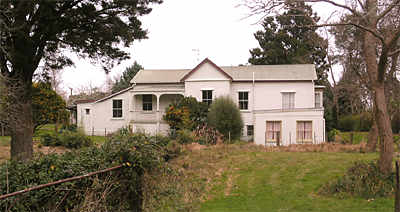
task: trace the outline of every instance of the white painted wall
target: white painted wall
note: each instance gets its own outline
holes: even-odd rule
[[[308,82],[260,82],[255,84],[255,110],[276,109],[282,109],[282,92],[293,91],[295,92],[295,108],[314,108],[314,86],[312,82]]]
[[[92,109],[92,103],[86,103],[82,104],[78,104],[77,107],[77,126],[85,131],[85,133],[88,133],[89,129],[93,128],[92,127],[92,115],[94,112]],[[85,109],[89,109],[91,114],[87,115]]]
[[[284,112],[262,113],[255,113],[255,123],[256,123],[254,128],[255,134],[254,138],[256,144],[265,145],[266,121],[281,121],[282,125],[281,132],[281,144],[283,145],[296,144],[296,139],[297,121],[312,121],[313,133],[313,143],[321,143],[325,141],[324,138],[324,127],[323,110],[315,110],[311,111]]]

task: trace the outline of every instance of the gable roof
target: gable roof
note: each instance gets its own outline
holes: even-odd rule
[[[207,63],[214,67],[216,70],[220,72],[229,79],[232,80],[234,79],[222,69],[210,60],[207,58],[205,58],[201,63],[196,66],[196,67],[186,74],[185,75],[180,81],[183,82],[190,76],[199,69],[205,64]]]
[[[102,102],[111,98],[127,91],[131,90],[132,88],[133,87],[129,87],[127,88],[126,88],[118,92],[112,94],[96,101],[93,103],[97,103]]]
[[[314,64],[304,64],[282,65],[259,65],[237,66],[222,66],[220,67],[216,65],[210,60],[206,58],[198,65],[193,69],[176,69],[164,70],[160,69],[154,70],[140,70],[131,81],[131,83],[145,84],[158,83],[156,84],[167,83],[181,83],[202,66],[203,64],[208,63],[215,67],[219,71],[233,81],[253,81],[253,71],[255,81],[309,81],[318,79],[317,78]]]

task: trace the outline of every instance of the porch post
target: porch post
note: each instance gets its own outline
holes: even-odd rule
[[[161,94],[158,94],[156,95],[157,99],[157,112],[156,110],[157,118],[157,128],[156,133],[158,134],[160,130],[160,112],[159,108],[160,102],[160,98]]]

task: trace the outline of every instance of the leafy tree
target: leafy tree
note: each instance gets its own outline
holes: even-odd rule
[[[54,123],[65,122],[69,119],[69,114],[66,108],[66,104],[63,98],[59,95],[51,87],[51,83],[39,82],[37,83],[33,83],[32,96],[32,102],[33,124],[34,125],[33,130],[35,131],[45,124]]]
[[[197,127],[206,123],[207,119],[208,105],[202,102],[198,102],[195,97],[185,97],[169,105],[166,109],[166,113],[163,118],[169,125],[171,129],[176,130],[186,129],[189,130],[193,130]]]
[[[282,14],[274,17],[266,17],[262,23],[264,30],[256,32],[254,35],[258,42],[260,47],[256,48],[250,50],[251,56],[248,61],[254,65],[298,64],[305,64],[307,63],[316,65],[318,79],[317,83],[324,85],[327,83],[327,69],[328,65],[326,60],[327,54],[327,41],[316,33],[316,28],[312,27],[296,27],[299,26],[309,26],[319,21],[319,18],[312,10],[311,6],[305,5],[304,2],[288,3],[289,9]]]
[[[130,82],[135,75],[136,75],[139,70],[143,69],[143,67],[135,61],[133,65],[129,67],[127,67],[120,78],[119,80],[118,78],[112,87],[112,93],[115,93],[122,90],[127,88],[131,86],[131,84]]]
[[[385,174],[390,174],[393,167],[392,165],[394,153],[394,142],[391,122],[386,100],[387,96],[385,89],[387,82],[387,74],[389,67],[395,67],[400,53],[400,47],[399,43],[400,37],[400,25],[399,18],[400,16],[399,1],[388,1],[368,0],[350,1],[341,2],[330,0],[304,0],[303,2],[319,3],[329,5],[344,15],[350,15],[352,18],[344,22],[342,20],[338,22],[330,22],[320,25],[313,23],[315,27],[344,25],[355,27],[362,31],[360,39],[362,46],[362,55],[365,62],[367,77],[368,75],[368,86],[371,91],[374,105],[374,120],[376,123],[379,135],[380,146],[379,169]],[[254,0],[247,4],[254,14],[263,13],[267,14],[279,11],[279,8],[285,7],[285,1],[265,0]],[[300,26],[296,24],[299,28],[307,26]]]
[[[23,160],[32,158],[32,134],[33,130],[32,115],[32,78],[40,63],[46,68],[59,69],[74,64],[65,52],[72,51],[82,58],[86,58],[101,65],[105,71],[109,71],[113,64],[128,58],[128,54],[119,48],[123,46],[128,47],[134,40],[146,38],[147,31],[142,28],[141,23],[138,17],[151,12],[150,4],[163,2],[159,0],[138,0],[134,1],[122,0],[95,0],[91,1],[77,0],[62,1],[46,0],[0,0],[0,71],[2,80],[5,85],[1,92],[6,95],[4,103],[10,118],[11,138],[11,158],[17,160]]]
[[[210,111],[208,113],[208,122],[210,126],[216,128],[219,132],[223,134],[225,138],[229,138],[229,134],[232,140],[239,139],[241,135],[242,129],[244,124],[239,109],[229,96],[224,96],[216,98],[213,102],[210,107]]]

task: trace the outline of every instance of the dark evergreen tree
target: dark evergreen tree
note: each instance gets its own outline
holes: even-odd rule
[[[315,64],[316,66],[318,79],[317,83],[325,86],[327,82],[327,76],[328,64],[326,59],[327,55],[327,41],[317,34],[316,28],[310,26],[318,22],[319,18],[312,10],[311,6],[306,5],[304,2],[298,2],[296,3],[291,3],[286,5],[288,10],[282,14],[274,17],[266,17],[262,24],[264,30],[256,32],[254,35],[258,42],[260,47],[256,48],[250,50],[251,56],[248,60],[250,64],[257,65],[295,64]]]
[[[11,135],[11,158],[17,160],[24,160],[32,157],[32,134],[33,130],[32,117],[32,78],[39,65],[43,64],[46,68],[57,69],[74,64],[65,52],[72,51],[80,57],[88,59],[99,64],[107,71],[112,67],[114,63],[128,58],[128,53],[121,50],[122,46],[128,47],[134,40],[146,38],[147,31],[142,28],[141,22],[137,17],[150,13],[151,9],[149,5],[153,3],[161,3],[161,0],[70,0],[66,1],[46,0],[0,0],[0,70],[2,83],[1,92],[5,94],[2,98],[3,108],[9,111]]]
[[[143,69],[143,67],[135,61],[133,65],[129,67],[127,67],[120,78],[121,79],[117,79],[115,83],[113,84],[112,89],[112,93],[115,93],[122,90],[127,88],[131,86],[130,80],[136,75],[139,70]]]

